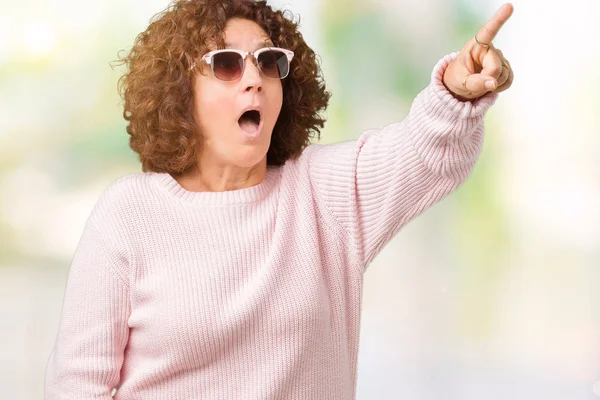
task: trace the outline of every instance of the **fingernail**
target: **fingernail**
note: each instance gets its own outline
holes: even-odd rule
[[[495,82],[493,81],[486,81],[485,84],[485,88],[488,90],[494,90],[495,88]]]

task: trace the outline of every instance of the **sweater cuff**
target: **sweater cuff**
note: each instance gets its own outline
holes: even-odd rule
[[[495,103],[499,93],[489,92],[478,98],[467,101],[461,101],[455,98],[451,92],[447,89],[443,83],[443,78],[445,70],[450,63],[458,56],[459,52],[454,52],[445,56],[439,60],[433,69],[430,82],[429,89],[431,95],[440,101],[442,109],[448,117],[457,116],[461,119],[477,117],[482,115]]]

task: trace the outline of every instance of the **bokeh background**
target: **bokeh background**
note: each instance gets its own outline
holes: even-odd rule
[[[358,399],[536,399],[585,400],[600,399],[600,78],[600,3],[596,0],[545,1],[541,0],[512,0],[516,11],[494,42],[511,62],[517,76],[512,89],[502,94],[487,115],[485,146],[471,177],[461,188],[407,225],[380,254],[366,272],[359,360]],[[123,67],[110,68],[120,49],[128,50],[137,34],[145,29],[151,17],[169,4],[166,0],[111,0],[88,2],[69,0],[2,0],[0,15],[0,393],[2,399],[42,399],[45,366],[56,337],[69,265],[86,220],[101,192],[121,175],[142,171],[134,153],[129,148],[117,85]],[[503,2],[498,0],[273,0],[270,4],[293,11],[307,41],[319,55],[328,89],[333,93],[321,144],[357,138],[361,131],[403,119],[417,93],[427,85],[434,64],[447,53],[460,49]]]

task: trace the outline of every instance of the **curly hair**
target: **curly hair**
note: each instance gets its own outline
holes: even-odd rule
[[[324,125],[325,120],[319,113],[327,108],[331,94],[327,91],[313,50],[307,45],[298,29],[298,23],[285,17],[288,11],[274,11],[265,1],[245,0],[175,0],[164,10],[154,16],[146,30],[137,36],[129,53],[115,62],[127,65],[128,71],[118,80],[118,90],[124,102],[123,116],[128,123],[125,129],[130,136],[130,146],[139,156],[143,171],[164,172],[179,174],[186,172],[197,164],[197,145],[203,143],[193,113],[193,94],[194,72],[189,70],[190,65],[209,50],[210,43],[224,48],[224,29],[228,20],[237,17],[253,21],[263,28],[276,46],[292,50],[295,54],[290,66],[290,74],[282,81],[283,97],[282,107],[273,131],[267,157],[267,165],[281,165],[299,155],[315,135],[320,139],[320,130]]]

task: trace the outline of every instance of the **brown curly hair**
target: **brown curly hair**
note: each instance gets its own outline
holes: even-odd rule
[[[290,74],[283,81],[283,102],[279,117],[274,127],[267,155],[267,165],[281,165],[291,158],[297,158],[315,135],[320,139],[320,130],[326,121],[319,113],[326,109],[331,94],[326,91],[314,51],[306,44],[293,19],[286,18],[287,11],[274,11],[265,1],[243,0],[175,0],[163,11],[155,15],[146,30],[138,35],[129,54],[115,61],[120,64],[127,64],[128,70],[118,81],[119,92],[124,101],[123,116],[128,123],[126,129],[130,137],[130,147],[139,155],[143,171],[164,172],[181,174],[196,166],[197,146],[202,139],[193,116],[193,94],[194,72],[189,70],[190,65],[209,50],[209,44],[215,44],[220,48],[224,48],[224,29],[228,20],[237,17],[254,21],[269,35],[275,46],[292,50],[295,54],[290,66]]]

